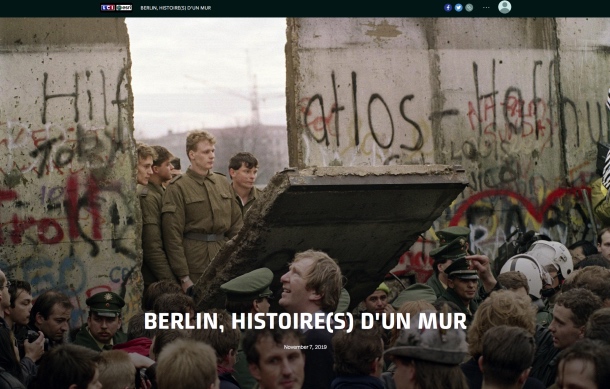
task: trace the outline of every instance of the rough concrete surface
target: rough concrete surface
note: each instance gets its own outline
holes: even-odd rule
[[[463,169],[446,166],[404,166],[310,168],[301,170],[286,170],[275,175],[261,197],[248,213],[241,231],[215,258],[197,284],[197,304],[200,309],[223,306],[223,298],[218,289],[219,285],[236,276],[262,266],[270,268],[274,273],[273,291],[278,291],[281,285],[279,279],[286,270],[295,253],[309,249],[322,250],[337,260],[346,279],[345,286],[351,296],[352,304],[356,304],[378,285],[390,269],[397,265],[399,258],[461,192],[468,185]]]
[[[87,317],[86,298],[97,292],[113,291],[123,296],[127,304],[123,311],[125,320],[139,310],[142,290],[139,203],[135,195],[133,124],[133,100],[130,87],[130,68],[127,29],[123,18],[41,18],[37,19],[3,19],[0,25],[0,188],[0,267],[9,277],[24,280],[31,284],[34,297],[50,288],[60,289],[69,296],[74,307],[70,325],[77,328]]]

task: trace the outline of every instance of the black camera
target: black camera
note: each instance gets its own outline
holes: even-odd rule
[[[23,348],[25,340],[26,340],[30,343],[31,343],[35,342],[38,338],[39,336],[39,332],[31,330],[28,330],[26,334],[20,338],[17,338],[18,348],[20,349],[20,353]],[[48,351],[49,347],[49,341],[46,337],[44,340],[44,352]]]
[[[28,342],[32,343],[38,339],[39,335],[39,333],[35,331],[31,330],[28,330],[27,333],[27,338]]]

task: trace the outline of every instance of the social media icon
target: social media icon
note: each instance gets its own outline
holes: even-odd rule
[[[464,9],[463,8],[462,4],[458,3],[454,6],[454,8],[456,12],[460,12]]]
[[[467,5],[466,3],[465,9],[467,12],[471,12],[473,9],[473,5],[469,3]]]
[[[509,13],[512,7],[510,2],[505,0],[504,0],[499,3],[498,8],[501,13],[505,14]]]
[[[453,8],[451,4],[445,4],[444,9],[446,12],[450,12],[452,9]]]

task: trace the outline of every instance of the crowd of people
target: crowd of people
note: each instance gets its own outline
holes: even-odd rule
[[[194,317],[198,310],[189,292],[212,258],[242,226],[244,216],[262,193],[254,187],[258,166],[255,156],[245,152],[235,155],[229,165],[230,182],[223,174],[213,172],[215,138],[203,130],[188,135],[186,145],[190,166],[183,174],[173,167],[171,152],[161,146],[138,145],[138,193],[141,204],[144,290],[140,310],[123,323],[125,302],[117,292],[100,292],[87,298],[87,322],[73,332],[69,327],[73,308],[70,298],[60,291],[47,289],[34,300],[29,282],[8,278],[0,270],[0,389],[133,389],[137,388],[184,389],[331,389],[366,388],[390,389],[607,388],[610,380],[610,228],[598,232],[597,245],[582,241],[567,247],[538,234],[517,254],[507,259],[496,272],[488,256],[473,254],[469,248],[470,229],[456,226],[437,231],[438,247],[431,252],[434,272],[427,282],[404,286],[390,280],[383,282],[363,300],[351,305],[339,263],[323,251],[309,250],[297,253],[280,279],[281,291],[272,291],[273,272],[263,266],[220,285],[226,299],[224,308],[209,310],[224,328],[150,329],[145,324],[145,313],[180,313]],[[232,315],[270,313],[274,296],[283,313],[317,315],[316,328],[298,325],[286,329],[273,321],[278,318],[267,314],[264,328],[243,330],[233,325]],[[412,325],[407,328],[388,328],[376,322],[370,329],[358,324],[365,313],[378,314],[389,313],[410,314]],[[441,323],[448,313],[465,316],[465,329],[458,326],[419,327],[420,318]],[[357,323],[350,329],[327,330],[336,325],[329,313],[344,312],[351,308]]]

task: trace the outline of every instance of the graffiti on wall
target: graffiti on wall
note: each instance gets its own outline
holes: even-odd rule
[[[423,126],[410,114],[415,94],[405,94],[395,100],[378,92],[369,93],[358,89],[358,74],[352,70],[350,80],[350,96],[344,101],[345,96],[338,94],[337,76],[333,70],[330,77],[333,92],[331,96],[325,96],[321,93],[301,98],[299,102],[300,123],[303,129],[303,145],[309,148],[305,153],[310,154],[311,148],[316,145],[316,152],[321,152],[322,159],[328,157],[329,165],[337,165],[350,166],[360,156],[365,156],[367,161],[373,165],[390,164],[405,160],[417,160],[417,164],[431,158],[430,150],[424,150],[425,137],[430,134],[430,125]],[[304,160],[309,161],[312,157],[306,155]]]
[[[593,221],[584,204],[583,190],[589,194],[587,185],[594,179],[594,161],[583,160],[565,174],[566,142],[583,151],[594,149],[597,142],[610,140],[608,114],[601,103],[562,95],[556,89],[556,63],[554,59],[533,60],[528,64],[519,64],[520,69],[530,69],[513,83],[503,74],[499,74],[501,61],[492,58],[484,64],[473,60],[471,78],[464,77],[459,97],[447,98],[446,108],[423,117],[414,115],[412,103],[427,99],[414,87],[399,96],[395,93],[385,95],[377,77],[374,83],[352,70],[348,94],[337,93],[341,71],[330,70],[329,85],[319,89],[327,92],[311,93],[300,99],[298,110],[305,164],[330,165],[435,163],[434,156],[442,159],[441,163],[461,164],[471,177],[469,186],[427,233],[402,256],[395,271],[411,270],[422,280],[432,272],[431,259],[426,253],[436,246],[434,231],[452,225],[468,226],[471,230],[470,242],[472,250],[495,259],[499,248],[515,230],[535,230],[567,245],[577,240],[593,238]],[[387,90],[398,90],[394,82]],[[442,132],[433,136],[433,128]]]
[[[34,82],[27,82],[22,96],[17,96],[28,108],[3,111],[0,120],[0,206],[3,210],[0,216],[0,252],[5,260],[0,266],[9,276],[30,282],[34,297],[51,288],[61,290],[69,296],[74,305],[71,326],[79,326],[86,317],[85,299],[97,291],[113,291],[123,296],[127,304],[124,313],[127,318],[139,309],[141,277],[137,263],[135,205],[133,197],[133,141],[128,120],[129,112],[126,72],[121,60],[119,66],[109,65],[107,69],[78,69],[68,72],[42,67]],[[78,63],[78,57],[70,62]]]

